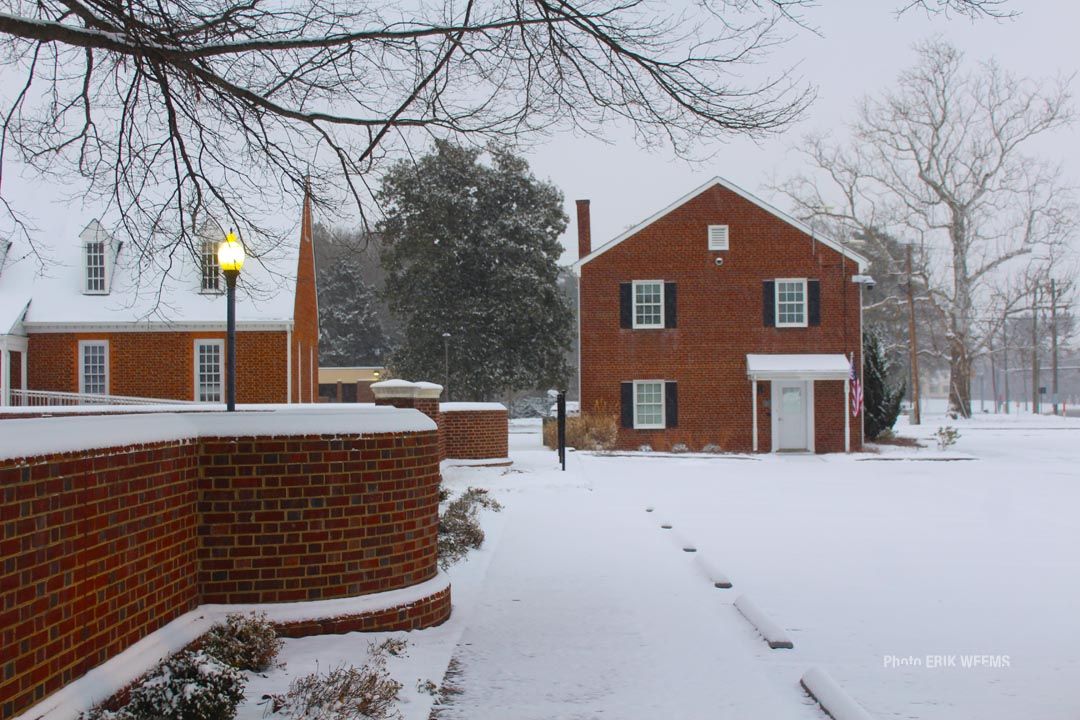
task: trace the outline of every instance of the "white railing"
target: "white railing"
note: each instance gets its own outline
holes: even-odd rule
[[[195,405],[195,401],[188,401],[111,395],[74,393],[66,392],[11,389],[10,394],[10,402],[12,406],[19,407],[44,406],[124,405]]]

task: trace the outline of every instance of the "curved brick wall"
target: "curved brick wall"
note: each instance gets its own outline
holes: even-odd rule
[[[438,473],[438,433],[430,432],[356,438],[293,437],[277,438],[203,439],[205,461],[199,492],[199,583],[204,603],[251,603],[319,600],[359,595],[410,586],[434,577],[437,571]]]
[[[489,404],[493,407],[480,409],[478,404],[443,403],[439,421],[444,447],[444,457],[448,459],[496,459],[508,457],[508,413],[504,407],[496,403]],[[459,405],[467,409],[457,409],[454,405]]]
[[[0,688],[0,715],[8,719],[199,604],[196,577],[196,512],[198,453],[194,442],[172,442],[0,461],[0,526],[0,647],[4,648]]]
[[[193,433],[173,440],[0,460],[0,647],[0,718],[10,718],[201,603],[276,602],[347,597],[412,586],[437,575],[438,431],[267,437],[199,437],[198,424],[221,420],[203,416],[192,420]],[[370,630],[413,629],[440,623],[450,615],[449,588],[407,605],[353,617],[314,621],[286,629],[289,634],[334,633],[336,627]],[[4,422],[4,430],[29,429],[69,434],[89,424],[134,421],[100,417]],[[150,425],[156,418],[145,415],[134,422]]]

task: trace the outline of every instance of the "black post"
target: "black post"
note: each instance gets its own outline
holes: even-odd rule
[[[566,391],[559,391],[557,397],[557,439],[559,458],[562,470],[565,471],[566,467]]]
[[[227,411],[235,411],[236,345],[235,291],[237,278],[239,274],[239,270],[223,270],[227,285]]]
[[[444,388],[447,402],[450,402],[449,368],[449,362],[448,345],[451,334],[445,331],[442,335],[444,343]]]

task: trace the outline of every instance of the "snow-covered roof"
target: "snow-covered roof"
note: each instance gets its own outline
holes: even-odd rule
[[[720,177],[716,176],[643,221],[631,227],[623,233],[594,250],[589,254],[572,265],[573,269],[579,273],[582,266],[601,255],[686,203],[713,187],[718,185],[736,194],[796,228],[818,242],[837,251],[857,263],[860,271],[864,271],[869,264],[869,260],[845,245],[826,235],[741,188]]]
[[[0,239],[0,291],[0,335],[22,335],[21,322],[34,290],[36,259],[31,253],[9,241]]]
[[[747,374],[752,379],[764,380],[789,378],[796,379],[842,380],[849,377],[851,369],[848,358],[842,354],[747,354]]]
[[[39,256],[23,241],[15,240],[0,271],[0,334],[7,333],[21,317],[26,331],[97,329],[224,329],[226,313],[225,281],[220,281],[221,292],[202,292],[200,263],[185,248],[151,257],[141,256],[126,244],[116,242],[95,219],[79,236],[55,240]],[[281,330],[292,325],[299,242],[282,244],[255,257],[248,256],[237,284],[237,323]],[[107,256],[108,293],[99,294],[85,293],[85,242],[104,242]]]

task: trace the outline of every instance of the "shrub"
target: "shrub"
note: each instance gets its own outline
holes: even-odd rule
[[[951,426],[938,427],[934,435],[939,450],[944,451],[956,443],[960,436],[960,432]]]
[[[172,720],[231,720],[235,715],[237,706],[243,700],[245,679],[240,671],[223,663],[202,651],[184,651],[171,657],[159,665],[132,690],[128,703],[118,711],[94,710],[79,717],[89,720],[159,720],[166,717]]]
[[[461,559],[472,549],[479,548],[482,544],[485,536],[479,522],[479,508],[501,511],[502,507],[497,501],[490,497],[486,489],[469,487],[463,494],[447,503],[446,507],[440,515],[438,526],[438,554],[440,566],[445,569]]]
[[[686,444],[682,443],[678,443],[671,446],[671,453],[685,453],[689,452],[689,448]]]
[[[262,672],[270,667],[284,642],[278,638],[273,624],[267,620],[265,614],[253,612],[249,615],[235,614],[228,615],[223,623],[216,623],[202,639],[202,650],[227,665],[243,670]]]
[[[577,416],[569,416],[566,420],[566,438],[567,446],[582,450],[602,451],[614,448],[617,440],[618,432],[618,415],[608,404],[597,401],[591,410],[582,412]],[[557,423],[553,420],[546,420],[543,426],[543,443],[550,448],[557,448]]]
[[[711,453],[718,454],[723,452],[722,448],[718,445],[709,443],[702,447],[702,452],[707,453]]]
[[[391,639],[379,644],[369,644],[367,661],[363,667],[339,666],[324,674],[318,672],[293,680],[287,693],[267,695],[269,713],[289,718],[315,720],[383,720],[402,717],[396,706],[402,685],[391,677],[385,667],[387,655],[399,655],[404,651],[405,641]]]

